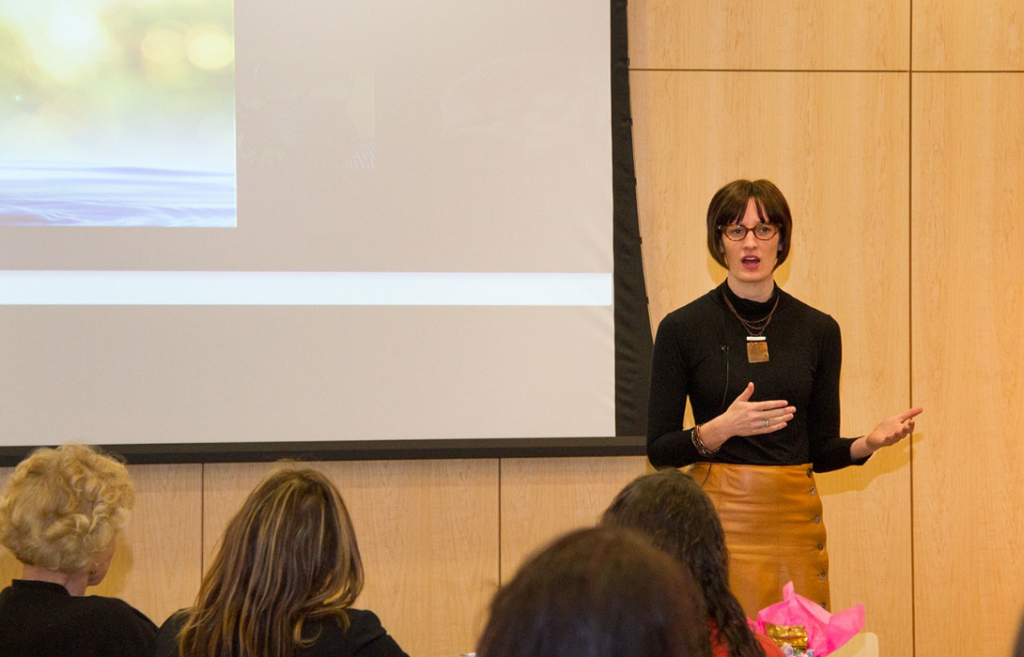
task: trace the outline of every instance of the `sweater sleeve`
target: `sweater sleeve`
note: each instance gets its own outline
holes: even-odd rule
[[[855,461],[851,457],[850,448],[855,439],[840,437],[840,402],[839,387],[842,358],[841,332],[838,323],[832,318],[826,315],[823,331],[820,358],[808,407],[808,434],[810,458],[816,472],[828,472],[855,464],[859,465],[866,462],[867,458]]]
[[[682,329],[673,314],[661,321],[656,337],[652,359],[652,373],[648,411],[647,456],[656,468],[681,467],[700,459],[692,443],[690,430],[683,431],[683,425],[688,387],[688,369],[682,349]]]

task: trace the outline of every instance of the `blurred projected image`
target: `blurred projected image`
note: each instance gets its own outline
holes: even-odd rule
[[[233,14],[231,0],[4,0],[0,5],[0,225],[235,227],[236,223]]]

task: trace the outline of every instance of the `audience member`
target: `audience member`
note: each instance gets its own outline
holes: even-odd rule
[[[653,544],[683,562],[693,574],[700,587],[709,616],[709,629],[715,657],[781,657],[782,652],[770,638],[752,633],[740,604],[729,588],[728,559],[723,530],[711,500],[691,477],[677,470],[665,470],[637,478],[623,489],[604,513],[602,525],[634,529],[645,535]]]
[[[117,535],[121,530],[134,503],[134,493],[124,464],[87,446],[69,444],[53,449],[38,449],[16,467],[0,500],[0,541],[23,564],[22,577],[0,592],[0,655],[43,657],[52,656],[127,657],[150,655],[157,629],[147,617],[120,599],[85,595],[86,587],[98,585],[105,577],[115,551]]]
[[[625,529],[592,528],[569,533],[530,558],[507,585],[500,589],[492,602],[489,620],[477,647],[476,657],[694,657],[710,655],[705,611],[693,579],[683,565],[650,545],[641,535]]]
[[[350,608],[363,587],[363,568],[352,522],[340,493],[326,476],[312,469],[287,467],[270,472],[248,497],[240,510],[229,522],[217,554],[201,584],[194,606],[176,613],[161,627],[157,640],[157,657],[328,657],[407,657],[373,612]]]

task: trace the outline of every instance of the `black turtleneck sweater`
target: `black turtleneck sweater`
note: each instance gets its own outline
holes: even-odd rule
[[[678,467],[702,460],[691,442],[691,429],[683,430],[685,403],[689,397],[696,423],[705,423],[723,413],[751,381],[755,387],[751,401],[785,400],[797,410],[786,428],[772,433],[747,437],[733,436],[723,444],[713,460],[726,463],[762,465],[792,465],[812,463],[816,472],[827,472],[868,460],[852,461],[849,447],[854,440],[840,437],[839,382],[842,356],[840,328],[834,319],[800,301],[776,287],[771,298],[763,304],[739,298],[724,284],[665,317],[659,326],[654,349],[648,419],[647,455],[655,467]],[[727,294],[735,309],[745,320],[757,320],[769,315],[778,297],[778,306],[763,334],[767,339],[769,358],[768,362],[748,363],[746,343],[747,331],[726,305],[723,297]]]

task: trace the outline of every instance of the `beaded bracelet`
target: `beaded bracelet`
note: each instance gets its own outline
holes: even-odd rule
[[[709,450],[701,440],[700,431],[701,425],[697,423],[691,432],[691,440],[699,455],[705,458],[712,458],[720,449]]]

